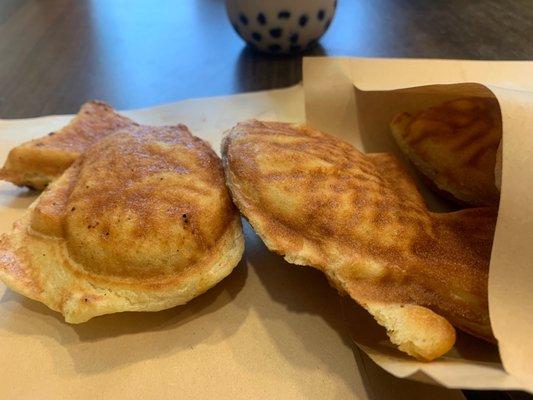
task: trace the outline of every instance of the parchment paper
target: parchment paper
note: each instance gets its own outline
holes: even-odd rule
[[[346,139],[365,152],[391,152],[403,159],[390,134],[388,123],[396,113],[403,111],[413,112],[446,100],[467,95],[496,96],[500,104],[503,123],[503,175],[501,201],[490,267],[489,288],[489,304],[492,326],[499,343],[500,361],[497,348],[461,333],[454,350],[446,356],[429,364],[412,360],[390,346],[383,332],[368,316],[349,301],[344,302],[354,341],[378,364],[396,376],[436,383],[448,387],[499,389],[517,388],[533,392],[533,95],[533,62],[494,62],[438,60],[406,60],[331,58],[319,58],[304,59],[304,84],[307,121],[313,126]],[[418,182],[430,208],[437,211],[451,210],[454,206],[440,199]],[[417,181],[420,175],[411,168],[412,175]]]
[[[84,324],[73,326],[64,323],[62,317],[41,304],[24,298],[0,285],[0,399],[13,399],[309,399],[463,399],[460,392],[398,379],[384,372],[363,354],[354,354],[337,295],[319,272],[286,264],[281,258],[269,252],[245,223],[246,251],[243,260],[231,275],[214,288],[186,305],[157,313],[125,313],[98,317]],[[158,124],[186,123],[194,133],[210,142],[218,152],[222,132],[238,121],[250,118],[304,121],[303,89],[299,86],[289,89],[210,99],[192,100],[150,109],[132,111],[125,113],[141,123]],[[2,163],[10,148],[28,139],[40,136],[63,126],[71,119],[70,115],[23,120],[0,121],[0,159]],[[2,181],[0,185],[0,231],[5,232],[37,195]]]

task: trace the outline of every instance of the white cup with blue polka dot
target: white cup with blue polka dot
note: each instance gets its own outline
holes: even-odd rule
[[[336,0],[226,0],[226,7],[229,18],[235,30],[245,41],[258,50],[270,53],[284,54],[300,52],[315,45],[331,24],[336,8]]]

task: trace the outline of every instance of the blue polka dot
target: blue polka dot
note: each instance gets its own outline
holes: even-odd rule
[[[257,16],[257,22],[261,25],[265,25],[267,21],[266,17],[263,13],[259,13]]]
[[[303,27],[304,26],[306,25],[308,21],[308,17],[306,15],[302,15],[299,19],[299,25]]]
[[[274,38],[280,38],[282,34],[282,29],[280,28],[274,28],[269,31],[271,36]]]
[[[318,41],[315,37],[315,39],[310,40],[307,45],[306,47],[309,48],[314,47],[317,43]]]
[[[283,10],[278,13],[278,19],[289,19],[291,15],[289,11]]]
[[[291,53],[292,52],[297,52],[301,51],[301,46],[297,45],[291,45],[289,49]]]
[[[325,15],[325,11],[322,9],[320,9],[317,14],[317,18],[322,21],[324,19]]]
[[[295,33],[291,35],[289,39],[292,44],[297,43],[299,37],[298,33]]]
[[[257,32],[253,32],[251,36],[252,36],[252,38],[256,41],[261,41],[262,37],[262,35],[261,34]]]
[[[273,44],[268,47],[271,52],[277,52],[281,51],[281,46],[277,44]]]
[[[239,18],[239,19],[243,25],[247,25],[248,23],[248,19],[244,13],[240,13]]]

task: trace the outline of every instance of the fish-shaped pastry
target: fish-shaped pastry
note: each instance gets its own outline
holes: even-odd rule
[[[447,352],[455,343],[455,331],[452,325],[485,339],[492,339],[488,310],[487,285],[489,263],[497,210],[488,207],[441,214],[429,212],[421,196],[405,170],[393,156],[386,154],[363,154],[346,142],[306,126],[274,122],[248,121],[237,125],[226,134],[222,147],[222,157],[227,183],[235,203],[270,250],[280,254],[290,263],[318,268],[340,292],[347,294],[372,314],[379,324],[385,327],[391,340],[401,350],[421,360],[431,360]]]
[[[8,233],[0,239],[0,278],[8,287],[61,313],[69,323],[80,323],[99,315],[125,311],[157,311],[185,303],[216,284],[231,272],[240,260],[244,247],[240,216],[233,204],[225,184],[221,161],[207,143],[191,134],[184,125],[165,127],[138,126],[130,124],[99,140],[90,147],[57,179],[53,181]]]
[[[116,113],[108,104],[98,101],[91,101],[84,104],[78,113],[68,125],[55,132],[51,132],[46,136],[26,142],[16,147],[11,150],[3,167],[0,171],[0,179],[9,181],[19,186],[27,186],[41,191],[51,182],[59,177],[85,150],[97,141],[119,129],[138,125],[133,121]]]
[[[499,191],[496,185],[495,172],[497,150],[502,138],[502,127],[500,111],[497,100],[493,98],[469,97],[449,101],[437,106],[426,109],[414,115],[403,113],[396,115],[390,123],[392,134],[401,150],[439,192],[463,204],[477,206],[497,206],[499,202]]]

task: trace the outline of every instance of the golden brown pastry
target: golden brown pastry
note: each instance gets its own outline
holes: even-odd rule
[[[147,127],[131,126],[102,139],[89,149],[58,179],[49,186],[0,242],[0,277],[8,287],[63,314],[67,322],[80,323],[98,315],[124,311],[156,311],[183,304],[216,284],[231,272],[241,258],[244,245],[240,216],[232,203],[225,184],[221,161],[206,143],[190,134],[184,125],[172,127]]]
[[[226,180],[235,203],[270,250],[283,255],[288,262],[317,268],[325,273],[331,283],[342,293],[346,293],[370,312],[380,324],[386,327],[390,338],[400,349],[419,359],[431,360],[447,352],[455,343],[455,331],[449,322],[468,332],[487,339],[492,338],[487,305],[487,286],[488,270],[496,213],[493,208],[478,208],[443,214],[435,214],[428,211],[419,193],[398,161],[388,154],[364,155],[347,143],[308,127],[282,123],[250,121],[236,125],[225,137],[222,148]]]
[[[497,100],[492,98],[471,97],[450,101],[423,111],[413,116],[404,112],[394,117],[390,125],[394,137],[399,147],[410,160],[434,185],[440,191],[463,204],[476,205],[499,205],[499,192],[495,183],[495,174],[496,154],[502,135],[501,117]]]
[[[56,132],[51,132],[47,136],[29,141],[12,149],[9,154],[4,166],[0,171],[0,179],[6,180],[20,186],[26,186],[36,189],[42,190],[52,181],[60,176],[84,151],[98,140],[119,129],[138,125],[129,119],[118,114],[107,104],[97,101],[91,101],[84,104],[78,113],[68,125]]]

